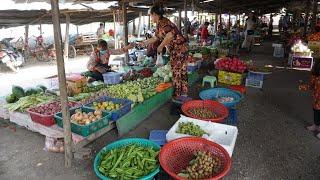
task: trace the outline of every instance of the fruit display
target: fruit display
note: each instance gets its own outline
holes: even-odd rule
[[[308,37],[308,41],[320,41],[320,32],[315,32],[317,33],[314,33],[309,36]]]
[[[88,85],[82,88],[82,93],[88,93],[100,91],[101,89],[106,88],[106,86],[102,81],[102,84],[100,84]]]
[[[32,107],[38,106],[38,105],[46,103],[54,99],[55,99],[55,97],[50,95],[44,94],[33,94],[33,95],[22,97],[16,102],[14,103],[8,104],[7,106],[10,112],[11,111],[19,111],[24,112],[28,109]]]
[[[138,144],[129,144],[129,145],[107,151],[101,154],[101,162],[98,166],[99,172],[108,177],[114,179],[138,179],[149,174],[155,170],[158,166],[159,162],[158,161],[158,157],[159,151],[158,151],[151,147],[145,147]]]
[[[167,65],[157,68],[156,72],[153,75],[153,77],[159,77],[163,79],[163,82],[167,82],[171,81],[172,76],[172,72],[171,67],[168,63]]]
[[[227,97],[218,97],[216,100],[221,103],[226,103],[235,101],[234,100],[234,98],[233,97],[229,97],[225,96]]]
[[[201,126],[195,124],[191,122],[180,122],[178,126],[178,130],[177,128],[176,133],[192,135],[193,136],[201,137],[205,134],[209,134],[207,133],[203,130],[199,127]]]
[[[210,152],[203,151],[199,151],[194,154],[194,158],[190,161],[188,166],[177,175],[187,179],[208,179],[213,177],[217,175],[222,169],[222,163],[220,159]]]
[[[100,110],[111,111],[119,110],[122,106],[121,104],[115,103],[111,101],[107,101],[105,102],[93,102],[93,106],[96,110]]]
[[[301,55],[309,56],[311,54],[311,50],[309,49],[307,45],[303,44],[301,40],[298,41],[298,42],[293,45],[291,49],[293,51],[291,52],[297,53],[301,53]]]
[[[99,97],[104,96],[108,96],[108,93],[106,88],[104,88],[96,92],[90,93],[81,93],[76,95],[72,97],[68,97],[69,101],[73,101],[77,102],[81,104],[87,104],[94,101],[95,100]]]
[[[42,85],[39,85],[34,88],[29,88],[25,90],[22,87],[18,86],[12,86],[12,93],[6,97],[7,104],[8,103],[13,103],[17,101],[21,98],[25,96],[29,96],[35,94],[39,94],[44,92],[48,89],[46,87]]]
[[[155,89],[160,82],[160,79],[151,77],[149,78],[139,79],[136,81],[131,81],[121,84],[114,85],[107,88],[108,93],[110,97],[122,99],[127,99],[132,100],[133,104],[142,102],[146,99],[148,99],[156,94]]]
[[[221,83],[231,85],[241,85],[243,77],[242,76],[242,75],[243,74],[230,72],[219,70],[218,75],[218,82]]]
[[[81,125],[87,125],[91,123],[101,119],[102,117],[102,111],[100,110],[96,110],[93,112],[85,113],[87,112],[82,112],[81,109],[77,109],[73,115],[71,117],[71,122],[74,123]]]
[[[218,117],[212,110],[206,107],[198,107],[196,108],[192,108],[188,110],[189,113],[194,115],[196,117],[203,119],[213,119]]]
[[[54,115],[56,113],[61,111],[61,103],[57,101],[55,101],[45,104],[40,105],[36,107],[30,108],[29,111],[37,113],[43,115]],[[73,107],[77,104],[73,102],[68,102],[68,105],[69,107]]]
[[[123,80],[124,82],[129,81],[134,81],[140,78],[142,78],[140,74],[135,70],[130,70],[128,73],[123,76]]]
[[[216,61],[215,64],[215,68],[219,70],[223,70],[225,71],[239,73],[243,73],[247,70],[247,66],[245,62],[240,60],[241,59],[234,57],[235,58],[224,57],[226,58],[221,58]]]

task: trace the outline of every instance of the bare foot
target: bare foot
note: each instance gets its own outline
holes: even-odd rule
[[[306,128],[310,131],[319,131],[319,127],[315,125],[311,125],[313,126],[309,126]]]

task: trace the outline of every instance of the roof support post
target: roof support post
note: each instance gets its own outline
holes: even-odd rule
[[[142,12],[139,12],[139,16],[138,27],[138,38],[140,38],[141,32],[141,28],[142,16]]]
[[[58,77],[59,81],[60,99],[62,107],[62,111],[64,134],[65,163],[65,167],[71,167],[72,163],[73,156],[72,151],[72,139],[71,134],[70,119],[70,115],[69,110],[67,105],[68,103],[67,95],[66,80],[64,61],[64,59],[62,53],[62,42],[60,22],[59,14],[59,9],[58,0],[51,0],[52,18],[54,33],[54,37],[56,52],[57,59]]]
[[[124,43],[126,46],[128,43],[128,26],[127,22],[128,24],[127,17],[127,4],[124,0],[122,6],[123,17],[123,21],[124,39],[125,40]]]
[[[151,18],[149,14],[148,16],[148,30],[152,29],[151,28]]]
[[[135,20],[134,18],[132,22],[133,26],[132,31],[132,35],[135,35],[136,33],[136,27]]]
[[[39,29],[40,35],[44,34],[42,32],[42,24],[39,25]]]
[[[230,31],[231,27],[231,15],[229,11],[228,15],[228,19],[229,17],[228,22],[228,28]]]
[[[317,19],[318,9],[318,1],[317,0],[313,0],[313,11],[312,15],[313,13],[311,25],[312,29],[314,29],[317,23]]]
[[[66,28],[65,35],[64,50],[64,58],[67,62],[69,57],[69,55],[68,57],[69,51],[69,32],[70,20],[70,16],[67,12],[66,17]]]
[[[115,43],[114,48],[117,49],[118,49],[118,42],[117,37],[116,33],[117,35],[116,24],[116,15],[114,10],[113,12],[113,16],[114,24],[113,22],[114,34],[114,41]]]
[[[28,41],[29,36],[28,38],[29,32],[29,25],[25,25],[25,34],[24,45],[23,49],[24,48],[26,54],[29,50]]]
[[[215,13],[215,29],[216,33],[218,29],[218,15],[219,14]]]
[[[184,11],[185,15],[184,18],[184,34],[187,38],[188,36],[188,34],[187,29],[188,31],[187,24],[187,0],[184,0]]]
[[[178,28],[181,32],[181,24],[182,18],[181,20],[181,15],[182,13],[180,8],[178,11],[179,15],[178,13],[178,22],[177,26],[178,24]]]

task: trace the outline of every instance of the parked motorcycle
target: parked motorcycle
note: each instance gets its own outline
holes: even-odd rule
[[[17,51],[10,43],[10,41],[14,38],[4,38],[4,39],[0,41],[0,63],[2,63],[4,64],[12,70],[12,71],[17,72],[21,66],[25,63],[25,60],[21,52]]]

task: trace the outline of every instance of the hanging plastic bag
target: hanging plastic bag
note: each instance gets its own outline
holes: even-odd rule
[[[156,66],[163,66],[164,65],[164,61],[162,55],[163,54],[158,53],[157,55]]]

